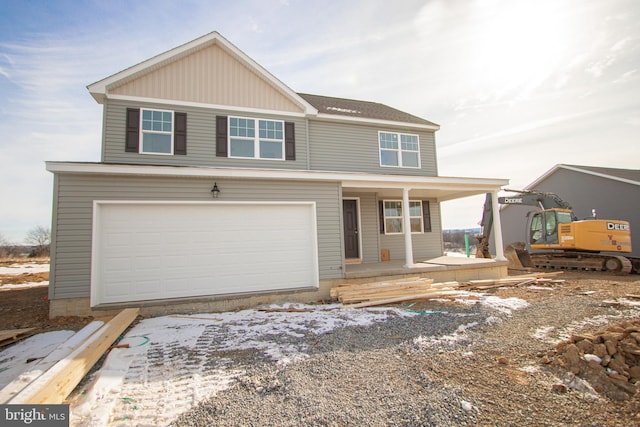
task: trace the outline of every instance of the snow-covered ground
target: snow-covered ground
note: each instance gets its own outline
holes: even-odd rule
[[[187,315],[175,315],[144,319],[125,334],[118,344],[128,344],[129,348],[113,348],[102,366],[71,407],[72,425],[144,424],[165,425],[200,402],[229,387],[245,371],[229,356],[230,352],[259,352],[282,368],[308,357],[307,341],[299,338],[328,333],[338,328],[373,325],[399,316],[408,317],[422,315],[417,312],[395,308],[344,309],[337,305],[289,305],[266,307],[267,311],[252,309],[233,312]],[[69,332],[33,336],[0,352],[0,383],[7,383],[27,367],[23,360],[27,358],[44,356],[69,337]],[[504,299],[476,293],[477,303],[493,308],[505,315],[527,305],[525,301],[514,298]],[[415,343],[421,346],[440,345],[446,342],[454,342],[467,329],[476,326],[476,321],[462,326],[450,337],[419,337]],[[292,308],[299,311],[277,311],[284,308]]]
[[[48,263],[44,264],[34,263],[15,263],[5,267],[0,267],[0,275],[16,276],[27,273],[40,273],[47,272],[51,269]],[[0,280],[0,291],[4,290],[21,289],[35,287],[46,286],[50,285],[48,281],[32,282],[17,284],[2,283]]]
[[[49,264],[27,263],[16,263],[6,267],[0,267],[0,275],[18,275],[26,273],[36,273],[47,272],[51,269]]]

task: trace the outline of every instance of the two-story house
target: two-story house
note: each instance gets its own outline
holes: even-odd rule
[[[380,263],[382,253],[401,260],[408,270],[417,262],[443,255],[440,202],[501,189],[508,180],[438,176],[434,123],[378,103],[296,93],[215,31],[88,86],[89,93],[103,106],[102,162],[46,162],[54,177],[50,292],[51,316],[78,314],[125,306],[224,309],[286,297],[306,301],[323,298],[344,275],[349,262]]]

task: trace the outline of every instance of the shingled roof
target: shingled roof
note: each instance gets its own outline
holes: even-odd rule
[[[353,117],[357,117],[365,119],[374,119],[416,124],[431,126],[439,128],[439,125],[424,119],[396,109],[380,103],[315,95],[299,93],[297,94],[318,110],[319,113],[324,114],[337,115]]]

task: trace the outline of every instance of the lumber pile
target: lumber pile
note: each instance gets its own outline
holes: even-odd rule
[[[358,308],[396,303],[414,300],[423,300],[446,297],[459,296],[466,291],[475,290],[483,290],[500,287],[511,286],[521,286],[560,283],[564,281],[550,277],[555,276],[563,272],[554,272],[552,273],[540,273],[509,277],[501,279],[475,280],[464,282],[454,281],[450,282],[434,283],[433,279],[415,277],[360,284],[348,284],[340,285],[331,289],[330,296],[343,303],[345,308]]]
[[[48,356],[42,360],[30,370],[13,381],[0,391],[0,403],[19,404],[55,404],[62,403],[93,366],[135,319],[138,313],[138,309],[124,309],[106,324],[97,321],[91,323],[74,335]]]
[[[33,335],[35,328],[27,328],[23,329],[4,330],[0,331],[0,347],[2,347]]]

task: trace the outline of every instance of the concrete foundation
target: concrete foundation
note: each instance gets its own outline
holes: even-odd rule
[[[115,315],[124,308],[135,307],[140,308],[140,315],[147,317],[175,314],[186,314],[220,312],[250,308],[266,304],[292,303],[314,303],[330,299],[330,289],[340,284],[351,283],[364,283],[419,276],[432,279],[436,282],[477,280],[503,278],[508,276],[507,262],[490,260],[478,261],[443,257],[427,263],[418,263],[409,268],[389,262],[374,264],[348,265],[345,279],[323,280],[318,288],[244,294],[237,294],[207,297],[160,300],[140,301],[129,303],[106,304],[90,308],[89,298],[54,299],[50,301],[50,318],[65,316],[89,316],[98,317]]]

